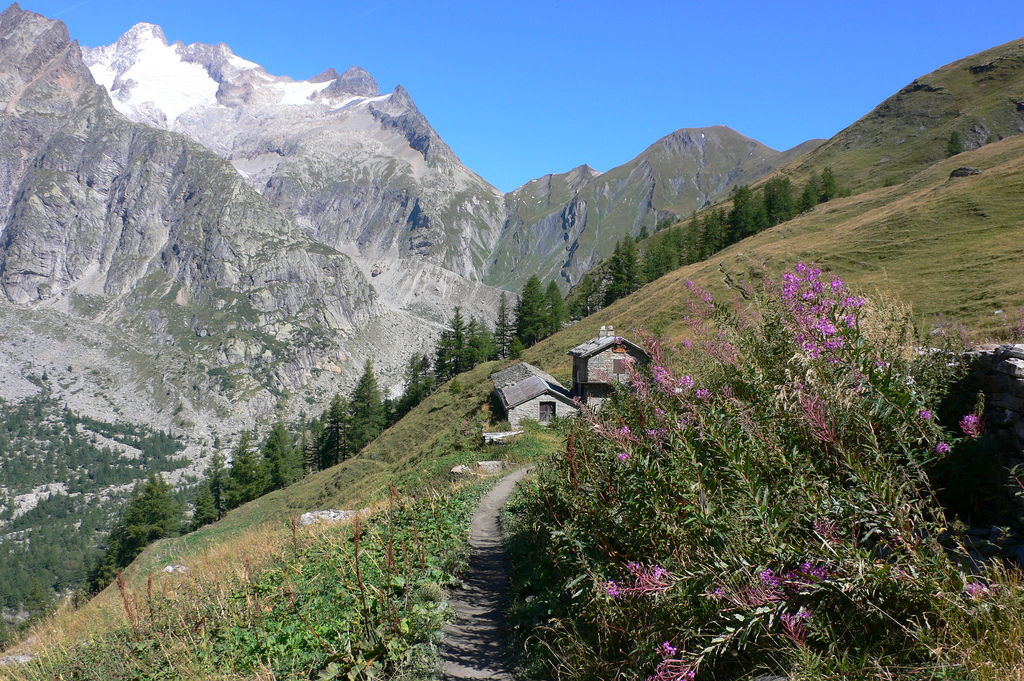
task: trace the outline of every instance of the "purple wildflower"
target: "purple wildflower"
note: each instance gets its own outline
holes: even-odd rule
[[[951,448],[947,443],[943,442],[939,442],[935,448],[936,453],[941,454],[945,454],[950,452]]]
[[[661,646],[661,652],[665,658],[670,658],[675,656],[678,651],[677,647],[671,645],[671,642],[665,641]]]
[[[960,422],[960,426],[964,433],[973,439],[978,439],[980,436],[984,428],[984,421],[977,416],[972,414],[968,414],[963,417]]]
[[[933,417],[933,412],[927,409],[921,409],[918,414],[919,418],[924,421],[930,421]]]
[[[616,598],[620,596],[620,591],[618,586],[615,581],[610,581],[606,582],[605,589],[607,595],[613,598]]]
[[[965,583],[964,590],[970,597],[975,598],[982,596],[987,595],[988,589],[986,585],[976,582]]]
[[[630,595],[634,596],[656,594],[664,592],[670,588],[675,578],[668,570],[659,565],[648,565],[632,562],[627,564],[626,568],[631,573],[632,585],[616,585],[616,594],[620,596]]]
[[[780,616],[786,635],[795,643],[801,646],[805,645],[807,633],[806,622],[810,614],[807,611],[802,608],[797,614],[785,613]]]
[[[695,392],[698,399],[704,400],[709,398],[711,394],[709,390],[705,389],[699,389]]]
[[[620,452],[617,456],[618,460],[621,462],[626,462],[629,458],[630,456],[628,452]]]

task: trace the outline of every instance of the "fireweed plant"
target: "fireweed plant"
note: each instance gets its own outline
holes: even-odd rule
[[[764,281],[758,289],[744,284],[734,306],[717,305],[710,294],[690,282],[686,301],[693,338],[677,351],[667,350],[651,333],[636,332],[651,359],[649,366],[629,366],[628,380],[598,414],[586,409],[568,432],[564,454],[551,459],[531,490],[521,496],[511,517],[514,553],[511,624],[532,654],[524,664],[537,675],[563,678],[730,679],[770,672],[810,678],[873,677],[927,678],[958,665],[931,642],[944,623],[942,596],[977,600],[964,586],[986,580],[965,575],[939,543],[947,522],[930,488],[926,471],[963,437],[945,432],[932,415],[947,385],[964,372],[954,347],[919,351],[909,311],[895,303],[877,303],[850,292],[841,280],[800,264],[780,282]],[[983,425],[969,418],[963,429],[969,438]],[[530,541],[515,544],[516,532]]]

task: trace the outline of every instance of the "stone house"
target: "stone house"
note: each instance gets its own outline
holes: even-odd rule
[[[497,396],[500,400],[512,427],[518,428],[523,419],[532,419],[542,424],[550,423],[553,418],[573,415],[579,410],[568,390],[553,377],[534,366],[524,361],[491,375]]]
[[[604,399],[610,396],[616,383],[622,382],[627,377],[627,367],[630,362],[648,363],[650,359],[646,352],[640,347],[629,341],[616,335],[612,326],[602,326],[598,336],[574,348],[566,353],[573,357],[573,386],[571,394],[593,410],[599,408]]]

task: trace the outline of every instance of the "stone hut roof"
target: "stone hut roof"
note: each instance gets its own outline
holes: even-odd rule
[[[621,345],[629,347],[647,357],[647,353],[643,349],[643,348],[630,341],[615,335],[614,330],[610,327],[602,327],[598,337],[589,340],[569,350],[566,354],[580,358],[588,358],[597,354],[611,346],[616,345]]]
[[[568,401],[572,400],[570,393],[562,384],[545,372],[536,367],[525,362],[521,362],[491,375],[498,396],[506,410],[513,408],[530,400],[544,393],[548,393]]]

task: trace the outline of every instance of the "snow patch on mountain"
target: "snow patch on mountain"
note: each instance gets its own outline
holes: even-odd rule
[[[163,127],[170,127],[181,114],[197,106],[212,106],[217,104],[216,97],[219,85],[201,65],[183,62],[175,47],[168,44],[160,28],[151,24],[138,24],[115,44],[93,50],[85,50],[86,62],[95,79],[109,91],[115,107],[130,118],[136,118],[140,109],[149,114],[140,118],[151,119],[153,112],[163,116]]]
[[[234,108],[245,102],[265,106],[302,106],[321,104],[337,110],[357,99],[375,99],[357,96],[356,92],[345,92],[345,78],[358,78],[363,72],[353,75],[352,71],[332,79],[297,81],[285,76],[272,76],[256,63],[234,55],[226,45],[169,43],[160,26],[140,22],[131,29],[114,44],[96,48],[83,47],[83,57],[95,79],[108,90],[116,108],[131,119],[175,131],[179,117],[193,109]]]

